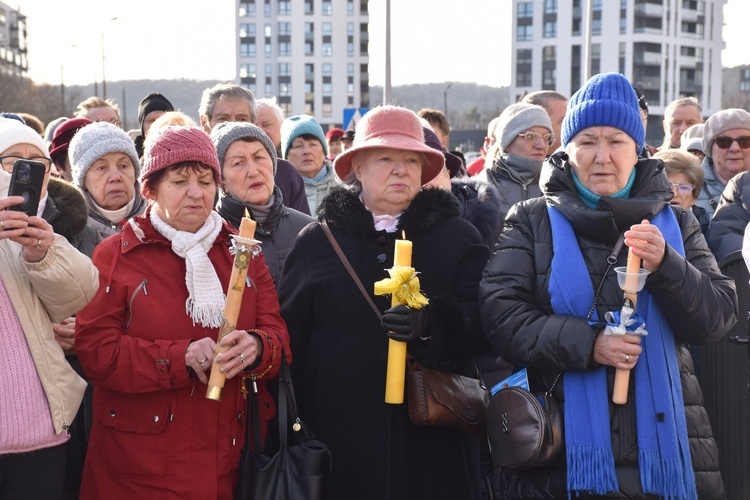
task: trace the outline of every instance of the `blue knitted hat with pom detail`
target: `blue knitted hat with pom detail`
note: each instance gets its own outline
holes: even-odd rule
[[[622,75],[618,73],[605,73],[593,76],[587,83],[572,96],[568,103],[567,111],[562,125],[561,138],[563,146],[567,146],[574,136],[584,129],[597,126],[607,126],[617,128],[628,134],[635,142],[640,152],[643,148],[645,143],[645,131],[641,119],[638,98],[629,81]]]

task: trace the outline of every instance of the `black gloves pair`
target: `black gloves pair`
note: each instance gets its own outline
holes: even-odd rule
[[[382,316],[381,325],[385,328],[388,333],[389,338],[399,341],[406,342],[410,342],[420,337],[424,336],[424,331],[427,325],[427,317],[428,319],[427,306],[420,309],[413,309],[403,305],[397,305],[385,311]]]

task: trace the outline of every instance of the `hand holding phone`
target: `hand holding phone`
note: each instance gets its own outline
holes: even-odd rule
[[[38,208],[46,172],[46,167],[43,163],[35,161],[23,159],[19,159],[15,161],[10,181],[8,192],[8,196],[19,196],[24,200],[20,203],[5,209],[23,212],[30,216],[36,216]]]

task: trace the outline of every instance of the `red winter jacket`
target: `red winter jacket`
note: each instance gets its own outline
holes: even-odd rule
[[[97,247],[92,260],[99,270],[100,290],[90,304],[77,315],[76,350],[83,369],[94,387],[94,413],[81,494],[82,499],[117,498],[204,499],[232,498],[245,434],[245,400],[241,397],[239,378],[227,379],[220,402],[205,398],[206,388],[185,366],[185,352],[190,342],[208,336],[217,339],[218,329],[194,325],[186,310],[185,260],[174,253],[169,242],[152,227],[147,214],[131,219],[122,232],[107,239]],[[262,256],[251,261],[237,329],[262,329],[266,334],[261,362],[246,373],[259,375],[258,391],[264,434],[267,421],[275,414],[275,406],[263,382],[277,376],[282,345],[289,354],[288,331],[280,315],[277,294]],[[226,223],[208,254],[222,284],[229,283],[233,262],[229,249],[231,227]]]

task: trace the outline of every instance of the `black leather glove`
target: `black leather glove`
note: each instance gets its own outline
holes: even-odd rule
[[[414,340],[421,336],[427,321],[427,306],[420,309],[413,309],[403,305],[398,305],[386,310],[383,314],[381,324],[387,331],[389,338],[399,341],[405,342],[409,342]]]

